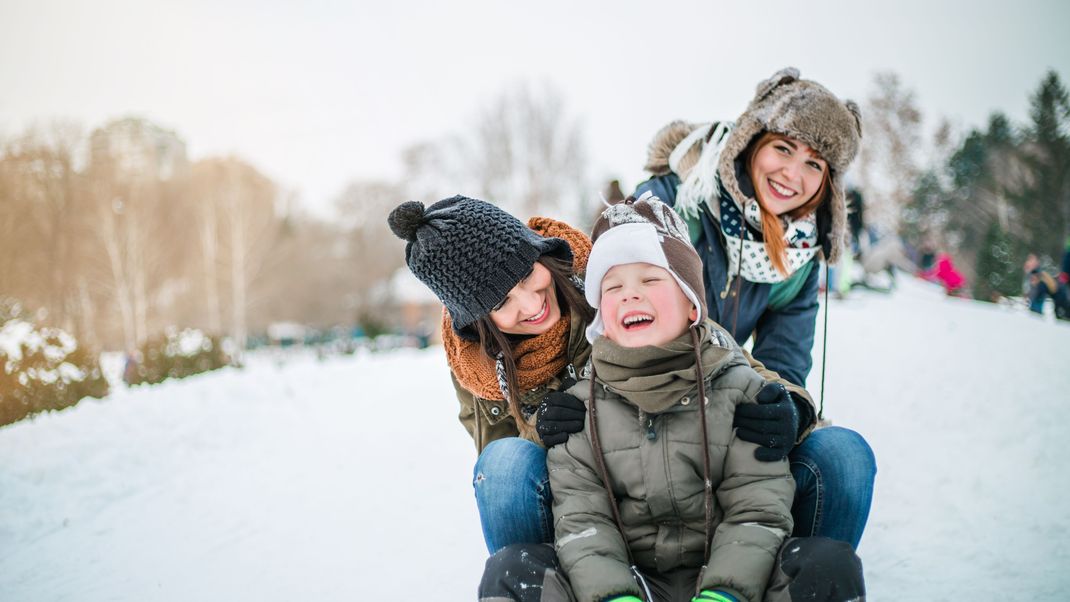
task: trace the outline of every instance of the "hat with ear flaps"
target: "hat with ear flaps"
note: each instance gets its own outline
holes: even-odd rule
[[[699,311],[692,325],[701,324],[708,316],[705,298],[702,261],[689,238],[687,225],[680,216],[648,191],[638,199],[629,198],[604,210],[595,223],[592,233],[593,244],[586,268],[584,293],[589,305],[598,310],[585,334],[591,343],[604,332],[604,322],[600,308],[601,298],[601,282],[607,272],[615,266],[632,263],[647,263],[666,269],[672,276],[686,296]]]
[[[738,118],[721,151],[718,167],[718,174],[727,191],[736,199],[744,199],[737,176],[736,161],[751,142],[762,133],[767,131],[801,140],[820,154],[830,168],[830,201],[818,210],[819,232],[828,232],[826,240],[820,241],[830,264],[837,260],[845,238],[847,214],[843,184],[844,173],[858,153],[862,134],[860,109],[853,101],[842,101],[821,85],[813,81],[801,79],[798,69],[789,67],[779,71],[758,85],[756,94],[743,114]]]
[[[829,262],[837,261],[846,231],[846,209],[843,185],[844,174],[858,152],[861,136],[861,118],[858,106],[853,101],[842,101],[817,82],[799,79],[799,70],[788,67],[758,85],[756,95],[735,123],[721,122],[706,124],[673,121],[661,129],[650,142],[645,170],[658,177],[674,172],[685,182],[695,168],[711,175],[707,178],[699,178],[703,197],[715,195],[713,172],[733,198],[742,203],[749,196],[741,190],[736,164],[744,150],[760,134],[769,131],[801,140],[818,152],[830,167],[830,200],[819,207],[817,213],[819,241]],[[688,202],[679,195],[675,206],[679,212]],[[719,204],[708,203],[715,215],[719,216]],[[704,161],[707,154],[716,165]]]
[[[388,217],[388,224],[396,235],[406,241],[406,261],[412,273],[431,289],[448,309],[455,333],[467,340],[477,340],[478,336],[473,326],[474,322],[490,314],[516,285],[531,272],[537,259],[545,255],[568,261],[574,258],[569,244],[564,239],[543,237],[508,213],[487,202],[458,195],[437,202],[428,207],[416,201],[408,201],[395,208]]]

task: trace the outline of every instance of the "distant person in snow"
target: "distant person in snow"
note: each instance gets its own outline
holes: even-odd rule
[[[141,382],[140,371],[139,352],[135,350],[128,350],[124,356],[124,364],[122,377],[125,384],[130,385]]]
[[[608,204],[614,204],[623,201],[625,197],[620,186],[619,180],[614,179],[607,183],[603,191],[603,200]]]
[[[758,84],[754,98],[735,122],[717,121],[701,124],[673,121],[661,129],[650,144],[646,169],[653,176],[638,186],[636,194],[650,192],[671,206],[688,222],[690,239],[703,261],[708,314],[742,344],[753,338],[753,358],[792,383],[803,386],[811,368],[818,310],[818,275],[821,257],[834,264],[840,256],[847,233],[847,213],[843,184],[844,174],[857,154],[861,139],[861,118],[854,102],[841,100],[817,82],[801,79],[797,69],[786,68]],[[793,395],[794,404],[777,405],[779,411],[799,414],[797,444],[789,454],[798,488],[797,499],[821,500],[820,505],[796,513],[796,535],[823,535],[858,544],[868,518],[876,470],[872,451],[862,435],[841,427],[820,428],[808,434],[812,408]],[[823,491],[818,497],[807,493],[815,486]]]
[[[1070,285],[1070,236],[1068,236],[1065,242],[1064,249],[1064,253],[1062,257],[1060,273],[1058,275],[1059,281],[1066,285]]]
[[[902,270],[909,274],[918,273],[918,268],[909,256],[903,240],[897,236],[879,236],[876,228],[866,224],[864,198],[860,190],[854,188],[847,190],[848,208],[848,219],[851,247],[863,270],[862,282],[858,283],[852,282],[852,286],[857,285],[873,290],[894,290],[896,285],[897,270]],[[886,274],[886,282],[879,281],[875,284],[872,277]]]
[[[474,440],[478,453],[473,482],[485,540],[491,554],[512,543],[547,543],[552,542],[551,497],[545,447],[562,443],[569,434],[583,429],[584,403],[564,391],[583,373],[591,348],[583,333],[595,313],[583,297],[582,279],[591,243],[585,234],[557,220],[533,217],[525,224],[490,203],[457,195],[426,207],[418,202],[410,201],[395,208],[387,219],[394,233],[406,240],[406,260],[410,270],[432,290],[444,304],[442,331],[443,343],[460,406],[460,420]],[[736,413],[741,436],[761,445],[759,460],[781,462],[798,437],[812,429],[816,412],[808,392],[755,364],[767,379],[787,385],[788,392],[749,415]],[[796,503],[803,512],[812,511],[819,503],[835,505],[835,495],[822,489],[820,483]],[[778,407],[794,408],[794,398],[807,405],[802,416],[775,412]]]
[[[1048,297],[1052,299],[1056,318],[1060,320],[1070,320],[1070,290],[1065,282],[1056,277],[1052,276],[1041,267],[1038,258],[1033,254],[1029,254],[1023,266],[1027,276],[1027,295],[1030,311],[1035,313],[1042,314],[1045,301]]]
[[[819,537],[791,538],[794,485],[787,460],[766,463],[755,458],[756,445],[736,436],[731,420],[737,408],[779,398],[783,385],[766,382],[752,367],[730,334],[707,317],[701,260],[689,239],[686,225],[673,210],[648,193],[605,210],[595,225],[584,290],[587,301],[599,310],[585,334],[592,346],[590,375],[569,391],[587,401],[586,429],[548,451],[550,482],[554,497],[555,544],[513,544],[490,558],[479,590],[479,600],[535,602],[574,600],[585,602],[657,600],[666,602],[756,600],[858,600],[865,594],[860,561],[848,543]]]
[[[948,296],[966,296],[966,279],[956,268],[950,255],[945,252],[937,253],[932,267],[919,274],[923,279],[941,284]]]

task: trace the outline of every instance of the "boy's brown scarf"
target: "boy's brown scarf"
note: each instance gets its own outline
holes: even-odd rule
[[[598,380],[642,410],[649,413],[659,413],[674,405],[689,391],[697,387],[696,361],[694,345],[690,331],[662,346],[648,346],[633,348],[625,348],[602,336],[593,343],[591,359]],[[694,326],[698,331],[703,363],[704,379],[708,377],[730,350],[721,344],[722,340],[712,334],[709,322]]]
[[[518,384],[523,389],[532,389],[545,383],[564,368],[569,360],[567,354],[571,315],[563,310],[561,319],[545,333],[518,343],[511,349],[517,369]],[[480,398],[491,400],[503,400],[496,369],[496,361],[484,353],[479,342],[461,339],[454,331],[448,312],[443,310],[442,336],[449,366],[461,386]],[[526,223],[532,230],[545,237],[561,238],[569,244],[573,254],[573,272],[579,275],[584,272],[591,247],[590,239],[582,232],[560,221],[542,217],[533,217]]]

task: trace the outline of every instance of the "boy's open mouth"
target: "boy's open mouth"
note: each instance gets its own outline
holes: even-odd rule
[[[649,326],[654,322],[654,317],[649,314],[638,312],[632,312],[625,315],[621,322],[622,327],[627,331],[641,329]]]

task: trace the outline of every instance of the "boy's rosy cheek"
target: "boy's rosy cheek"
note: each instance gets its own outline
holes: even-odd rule
[[[612,310],[614,306],[614,302],[609,296],[603,295],[602,301],[600,305],[600,308],[603,314],[609,314]]]

